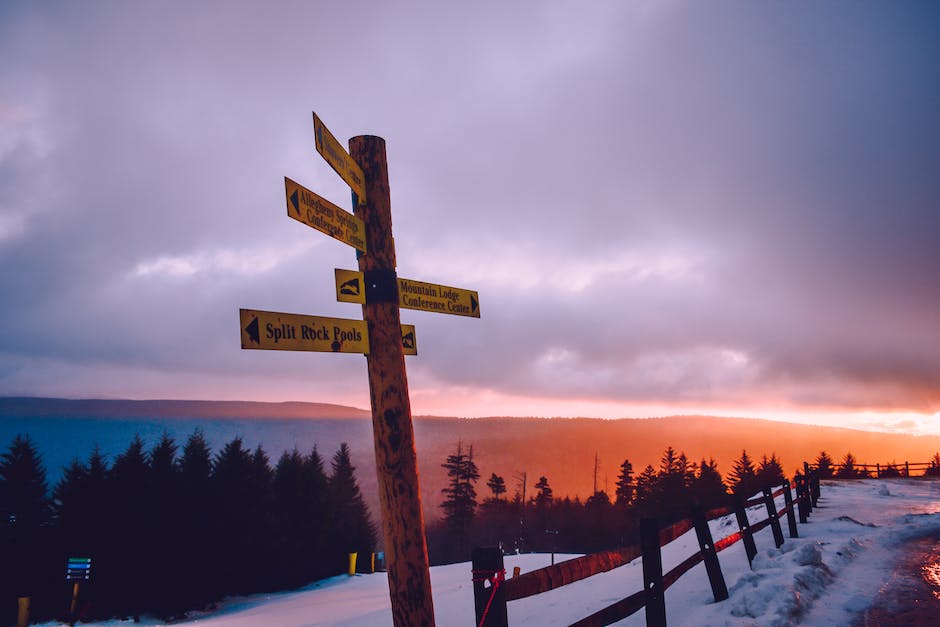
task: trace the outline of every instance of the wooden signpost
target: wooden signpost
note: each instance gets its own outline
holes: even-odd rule
[[[393,623],[398,627],[433,626],[434,621],[424,521],[420,497],[416,451],[404,359],[404,355],[418,353],[414,326],[400,324],[400,308],[412,309],[480,318],[477,292],[397,277],[385,145],[383,138],[372,136],[353,137],[348,154],[315,113],[313,117],[316,150],[352,189],[353,215],[288,178],[284,179],[288,216],[357,249],[358,271],[336,270],[337,300],[362,304],[363,321],[240,309],[241,348],[248,349],[360,353],[366,355],[369,381],[378,484]]]
[[[90,580],[91,570],[91,558],[77,558],[73,557],[68,559],[67,566],[66,581],[74,582],[71,603],[70,601],[69,615],[72,622],[70,624],[74,625],[81,582]]]

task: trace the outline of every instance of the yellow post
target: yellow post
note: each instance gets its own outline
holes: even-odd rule
[[[18,608],[17,627],[26,627],[29,622],[30,597],[18,597]]]
[[[371,564],[370,571],[371,573],[375,573],[375,562],[376,556],[375,552],[372,552],[371,557]]]
[[[349,570],[348,572],[349,576],[354,576],[356,572],[357,558],[357,552],[349,553]]]
[[[515,566],[513,570],[513,573],[512,578],[516,578],[520,576],[521,571],[521,567],[519,566]]]

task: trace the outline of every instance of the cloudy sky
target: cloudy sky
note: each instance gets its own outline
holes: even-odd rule
[[[349,189],[314,150],[312,110],[342,142],[360,133],[383,136],[387,143],[399,276],[478,290],[482,319],[404,311],[402,320],[416,325],[420,355],[406,360],[414,412],[453,415],[585,415],[610,417],[697,413],[769,417],[920,432],[940,432],[940,8],[936,3],[556,2],[391,3],[386,2],[12,2],[0,4],[0,393],[92,397],[306,400],[369,406],[364,357],[240,350],[238,307],[351,318],[361,317],[359,306],[335,302],[333,268],[356,268],[354,250],[287,217],[282,186],[285,175],[350,210]]]

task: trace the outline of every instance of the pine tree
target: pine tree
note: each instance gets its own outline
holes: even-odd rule
[[[183,448],[179,463],[179,509],[181,529],[185,530],[178,539],[182,556],[179,569],[176,575],[182,595],[182,606],[189,608],[197,608],[217,599],[222,594],[215,575],[216,563],[214,559],[216,553],[217,525],[225,524],[216,517],[212,483],[212,454],[201,430],[197,429],[188,439]]]
[[[327,566],[318,557],[323,555],[331,543],[329,522],[332,516],[329,499],[329,479],[325,471],[323,460],[315,446],[310,454],[304,457],[303,480],[301,501],[307,528],[299,531],[304,535],[308,559],[303,572],[304,581],[320,579],[331,574]],[[374,538],[375,528],[371,522]]]
[[[493,473],[492,473],[490,478],[487,482],[487,485],[492,492],[494,501],[501,501],[501,495],[507,491],[504,478]]]
[[[14,438],[7,452],[0,456],[0,511],[6,516],[3,522],[25,529],[37,528],[50,520],[51,512],[51,504],[47,493],[46,474],[38,452],[29,436],[19,435]]]
[[[31,596],[37,593],[50,548],[46,533],[52,510],[47,490],[46,475],[39,455],[29,436],[17,435],[6,452],[0,458],[0,551],[7,566],[0,570],[0,589],[11,592],[11,596]]]
[[[924,475],[927,476],[940,476],[940,452],[935,452],[935,454],[931,460],[929,467],[925,470]]]
[[[331,574],[323,568],[321,556],[327,545],[327,524],[331,515],[327,508],[327,480],[320,457],[315,448],[310,456],[304,456],[295,450],[283,453],[274,470],[273,491],[274,499],[273,512],[275,545],[274,554],[274,570],[279,582],[279,587],[294,587]]]
[[[717,462],[713,459],[707,461],[703,458],[698,466],[698,473],[692,483],[692,492],[705,509],[724,505],[727,500],[727,487],[717,469]]]
[[[179,493],[180,468],[176,455],[178,446],[166,430],[157,444],[149,453],[148,493],[149,498],[145,505],[145,516],[143,522],[143,535],[147,538],[150,549],[163,558],[155,561],[140,576],[140,585],[148,591],[147,610],[166,620],[182,613],[185,608],[184,592],[179,585],[179,581],[175,576],[184,555],[179,544],[179,539],[183,532]]]
[[[548,480],[545,476],[541,476],[534,487],[538,492],[534,499],[535,505],[540,508],[544,508],[550,506],[553,501],[553,491],[549,484]]]
[[[753,462],[744,449],[740,458],[734,462],[733,466],[728,478],[731,486],[734,493],[745,498],[750,498],[758,489],[756,471]]]
[[[785,479],[785,475],[781,463],[774,452],[769,459],[766,455],[763,455],[756,473],[757,477],[756,481],[759,488],[770,487],[777,487],[784,483]]]
[[[647,465],[642,472],[637,478],[636,483],[636,503],[645,506],[658,501],[658,476],[655,469],[652,465]]]
[[[252,535],[255,529],[254,520],[259,510],[254,488],[256,471],[251,452],[246,449],[241,438],[237,437],[224,446],[215,458],[211,483],[212,510],[210,515],[213,522],[212,528],[213,568],[217,574],[214,580],[218,587],[215,594],[246,594],[257,589],[256,573],[242,566],[246,563],[252,563],[257,550],[255,544],[256,538]]]
[[[337,566],[342,573],[346,555],[353,552],[370,553],[374,550],[376,539],[376,529],[369,516],[368,510],[355,477],[355,468],[351,462],[351,455],[348,445],[343,442],[331,462],[332,473],[329,479],[330,510],[333,518],[332,544],[340,555]]]
[[[836,476],[843,478],[854,478],[858,476],[858,471],[855,467],[856,461],[854,455],[847,453],[843,459],[839,469],[836,473]]]
[[[441,506],[444,511],[444,519],[446,525],[456,538],[459,545],[465,542],[477,507],[476,493],[474,485],[479,478],[479,472],[472,458],[472,445],[466,454],[463,449],[462,443],[458,442],[457,449],[455,453],[448,456],[442,467],[447,470],[448,484],[442,491],[445,497]]]
[[[815,462],[819,476],[827,478],[832,477],[834,472],[833,467],[833,460],[829,454],[825,451],[821,451]]]
[[[618,475],[615,494],[616,498],[616,504],[619,506],[625,506],[631,504],[634,499],[635,486],[633,476],[633,468],[629,459],[625,459],[620,467],[620,474]]]
[[[108,489],[110,496],[106,525],[109,529],[109,541],[100,569],[96,569],[96,586],[104,597],[114,599],[114,607],[118,615],[139,617],[143,610],[145,589],[131,576],[144,558],[145,550],[139,539],[144,537],[148,513],[149,487],[149,466],[142,439],[137,434],[126,451],[116,458],[108,477]]]
[[[614,494],[616,498],[616,504],[621,507],[628,505],[633,502],[634,494],[636,491],[636,486],[633,479],[633,464],[631,464],[629,459],[625,459],[620,466],[620,473],[617,477],[617,489]]]

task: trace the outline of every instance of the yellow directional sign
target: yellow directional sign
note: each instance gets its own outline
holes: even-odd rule
[[[399,304],[401,308],[480,318],[478,293],[474,291],[406,279],[398,277]],[[362,272],[347,270],[335,269],[336,294],[338,302],[366,303],[366,294],[364,276]]]
[[[358,198],[358,203],[366,203],[363,172],[358,164],[325,126],[319,117],[313,112],[316,149],[330,165],[351,188]]]
[[[369,339],[366,321],[254,310],[240,309],[241,344],[243,349],[277,350],[354,353],[369,354]],[[404,354],[417,355],[416,331],[414,325],[402,325],[402,337]]]
[[[330,202],[285,176],[285,188],[288,216],[360,250],[366,253],[365,228],[362,220]]]
[[[366,302],[365,295],[364,276],[362,272],[342,269],[334,269],[337,301],[344,302],[364,304]]]
[[[417,345],[416,334],[414,325],[403,324],[401,325],[402,331],[402,335],[403,351],[405,355],[417,355]]]

